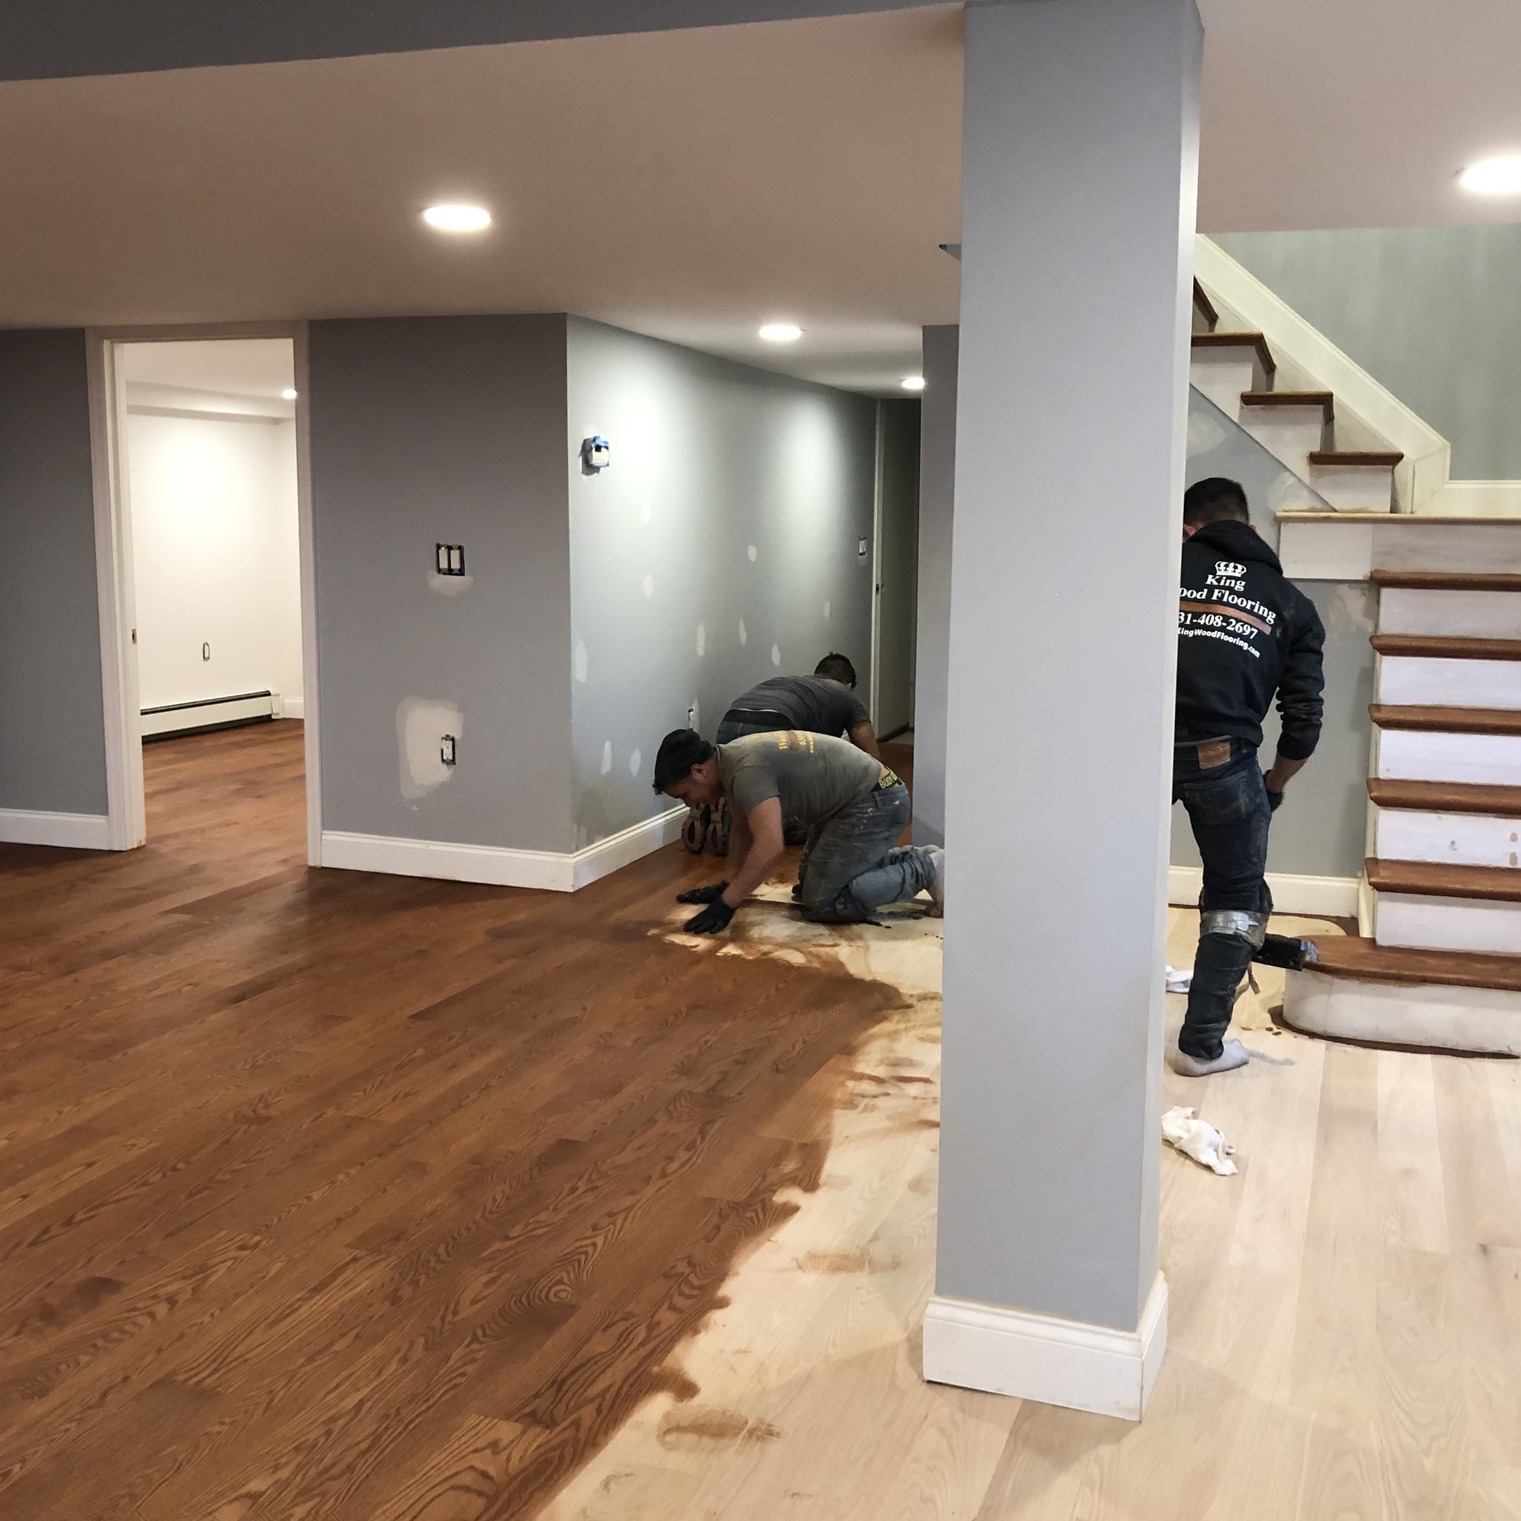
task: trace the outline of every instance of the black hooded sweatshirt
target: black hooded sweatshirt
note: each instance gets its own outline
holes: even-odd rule
[[[1322,718],[1324,628],[1312,602],[1283,576],[1280,560],[1248,524],[1224,520],[1202,528],[1182,546],[1176,717],[1176,739],[1181,742],[1230,737],[1261,745],[1263,719],[1276,696],[1282,724],[1278,753],[1288,760],[1306,760],[1317,746]]]

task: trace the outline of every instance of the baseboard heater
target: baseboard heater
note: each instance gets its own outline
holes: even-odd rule
[[[270,721],[275,717],[275,693],[266,691],[238,694],[143,709],[141,715],[141,736],[144,741],[164,739]]]

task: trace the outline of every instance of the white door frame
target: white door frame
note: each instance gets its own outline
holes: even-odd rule
[[[314,547],[310,457],[308,327],[305,322],[90,328],[86,330],[97,573],[105,731],[110,849],[126,850],[143,845],[146,839],[130,500],[120,444],[126,410],[124,379],[117,361],[118,346],[125,343],[192,341],[206,339],[287,338],[293,342],[301,605],[308,864],[320,866],[322,833],[319,708]]]

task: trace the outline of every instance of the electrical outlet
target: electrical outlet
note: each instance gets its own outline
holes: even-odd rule
[[[696,728],[696,717],[697,709],[695,704],[688,706],[687,713],[687,728]]]
[[[454,766],[456,762],[456,736],[447,734],[442,737],[440,751],[441,762],[446,766]]]
[[[858,539],[858,548],[857,552],[859,558],[866,558],[868,551],[868,539],[863,537]]]
[[[209,662],[211,658],[211,652],[209,642],[203,642],[201,654],[204,662]]]
[[[437,543],[435,547],[435,566],[437,574],[444,576],[465,576],[464,546],[455,544]]]

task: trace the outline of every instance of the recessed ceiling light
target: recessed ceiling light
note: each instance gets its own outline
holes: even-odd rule
[[[291,387],[287,387],[281,390],[281,399],[288,401],[293,401],[297,399],[298,393],[296,389]]]
[[[1462,172],[1459,177],[1460,186],[1471,193],[1496,196],[1521,195],[1521,153],[1494,157],[1480,161]]]
[[[903,378],[901,385],[903,389],[910,391],[923,391],[926,386],[926,379],[921,375],[911,375]]]
[[[445,203],[427,207],[422,214],[424,221],[435,230],[456,233],[480,231],[491,225],[492,219],[490,212],[483,207],[464,203]]]
[[[796,341],[802,336],[802,329],[794,324],[782,322],[764,324],[758,331],[759,337],[765,341],[775,343],[788,343]]]

